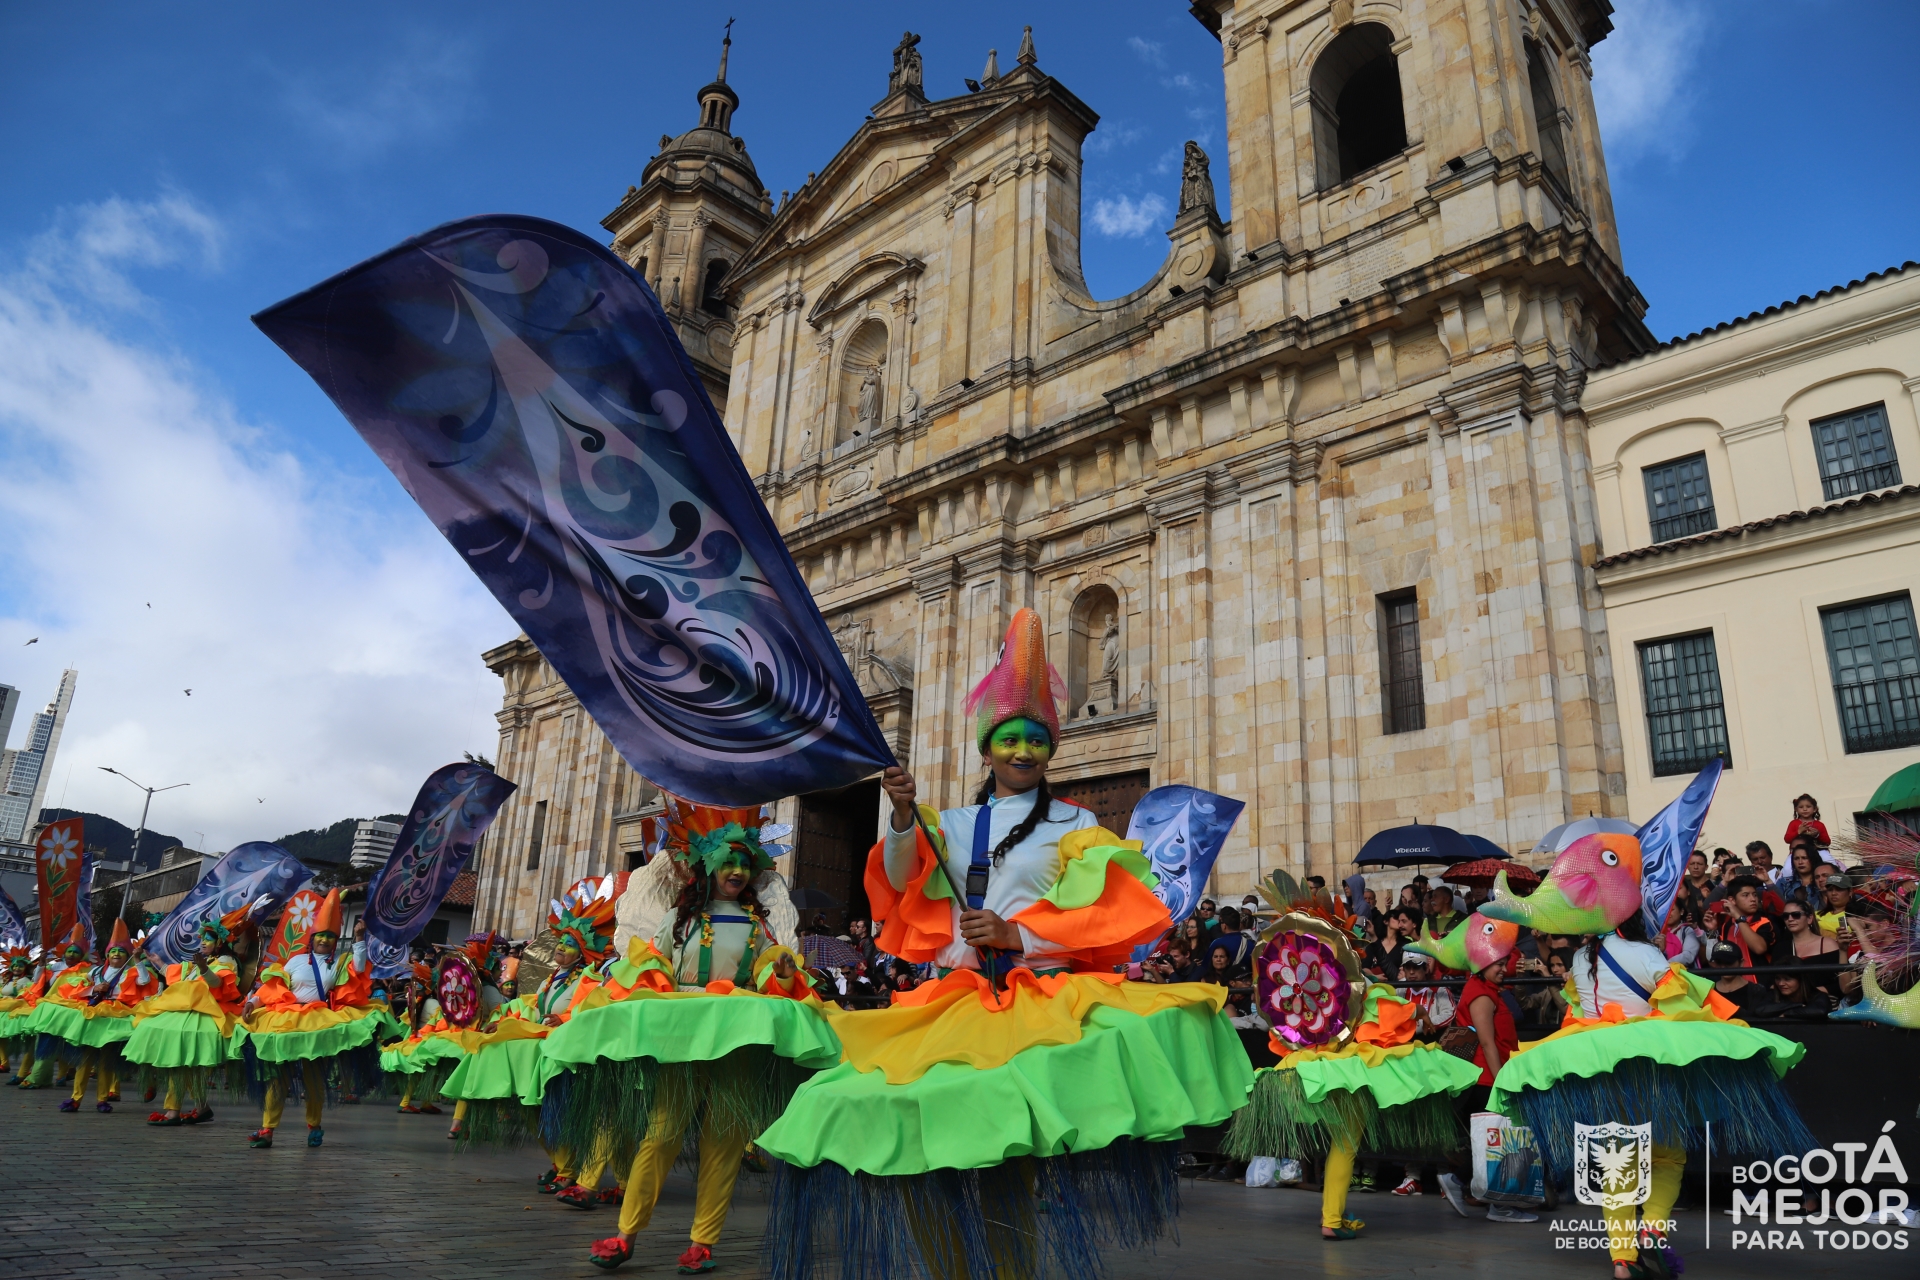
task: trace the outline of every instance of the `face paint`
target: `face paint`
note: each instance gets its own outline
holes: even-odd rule
[[[124,965],[129,954],[124,948],[113,947],[108,949],[107,958],[110,964],[117,966]]]
[[[989,736],[988,749],[990,758],[996,763],[1004,764],[1023,757],[1043,765],[1051,756],[1053,749],[1051,736],[1045,726],[1026,718],[1015,718],[996,727]]]

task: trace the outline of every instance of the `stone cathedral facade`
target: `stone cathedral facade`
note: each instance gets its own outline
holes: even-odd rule
[[[1047,72],[1030,29],[1006,71],[955,97],[929,97],[914,36],[902,40],[871,116],[798,191],[770,198],[729,123],[738,99],[723,77],[700,92],[701,124],[664,145],[606,223],[615,245],[660,291],[881,724],[936,805],[964,804],[981,776],[962,704],[1018,606],[1040,610],[1073,705],[1053,776],[1116,827],[1147,786],[1187,782],[1248,803],[1215,875],[1235,895],[1271,868],[1342,876],[1369,833],[1408,821],[1440,822],[1520,850],[1567,817],[1622,812],[1625,785],[1605,629],[1591,570],[1597,539],[1582,389],[1588,370],[1652,348],[1641,297],[1623,270],[1590,84],[1589,50],[1611,27],[1606,0],[1199,0],[1193,13],[1221,43],[1228,138],[1223,156],[1189,145],[1163,266],[1124,298],[1093,299],[1080,271],[1082,147],[1098,122],[1093,110]],[[627,864],[651,801],[523,638],[486,655],[507,682],[499,765],[522,785],[489,839],[478,920],[524,934],[567,878]],[[878,828],[877,785],[791,800],[796,880],[858,910],[858,861]]]

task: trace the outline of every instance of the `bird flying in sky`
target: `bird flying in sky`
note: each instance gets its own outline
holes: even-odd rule
[[[24,643],[23,647],[29,646],[38,642],[39,638],[35,637]]]
[[[187,696],[191,696],[193,692],[191,688],[188,688],[184,691]]]

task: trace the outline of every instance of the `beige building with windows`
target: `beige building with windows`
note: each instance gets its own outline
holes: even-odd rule
[[[1779,847],[1795,795],[1812,793],[1835,839],[1851,834],[1851,819],[1887,775],[1920,757],[1920,659],[1913,604],[1920,582],[1920,435],[1920,264],[1906,266],[1728,323],[1591,375],[1584,394],[1603,556],[1594,567],[1606,607],[1631,815],[1645,819],[1667,803],[1701,764],[1719,754],[1729,760],[1706,838],[1732,847],[1759,837]]]
[[[926,85],[916,36],[874,68],[872,113],[796,192],[768,200],[731,122],[743,100],[720,79],[699,92],[700,124],[664,146],[606,223],[617,250],[652,279],[723,407],[727,426],[875,712],[933,803],[966,803],[980,774],[962,704],[1020,605],[1040,610],[1073,703],[1054,777],[1114,826],[1148,786],[1184,781],[1248,804],[1216,871],[1219,889],[1237,894],[1272,868],[1342,874],[1368,834],[1399,823],[1435,820],[1521,850],[1566,818],[1626,809],[1612,662],[1590,566],[1601,551],[1581,393],[1591,370],[1652,350],[1642,299],[1623,270],[1590,83],[1590,49],[1612,25],[1606,0],[1202,0],[1191,7],[1223,57],[1227,140],[1218,157],[1188,146],[1164,264],[1123,298],[1090,297],[1080,269],[1082,151],[1097,113],[1046,72],[1034,31],[971,92]],[[500,815],[482,862],[479,922],[524,935],[567,879],[623,864],[649,797],[523,639],[486,655],[507,686],[499,761],[521,788]],[[782,802],[795,829],[795,880],[859,909],[859,859],[878,831],[879,791],[871,784]],[[1231,184],[1232,221],[1222,220],[1215,181]]]

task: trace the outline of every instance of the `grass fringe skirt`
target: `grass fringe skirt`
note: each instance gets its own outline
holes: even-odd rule
[[[1734,1059],[1709,1056],[1684,1065],[1669,1065],[1642,1058],[1623,1060],[1606,1073],[1588,1077],[1564,1076],[1546,1090],[1526,1087],[1514,1099],[1521,1120],[1533,1129],[1552,1178],[1564,1180],[1572,1171],[1575,1124],[1652,1124],[1652,1142],[1697,1153],[1704,1149],[1707,1125],[1711,1123],[1714,1157],[1771,1159],[1819,1147],[1775,1072],[1764,1058]]]
[[[776,1163],[763,1250],[773,1280],[940,1280],[962,1276],[1036,1280],[1042,1277],[1096,1277],[1104,1275],[1103,1248],[1142,1248],[1173,1232],[1179,1210],[1178,1143],[1123,1138],[1100,1150],[1041,1158],[1023,1157],[983,1169],[939,1169],[911,1176],[852,1173],[831,1161],[809,1168]]]
[[[1298,1070],[1273,1068],[1258,1070],[1248,1104],[1235,1113],[1225,1143],[1226,1154],[1246,1161],[1258,1156],[1322,1157],[1336,1145],[1348,1145],[1357,1150],[1398,1155],[1444,1154],[1460,1147],[1465,1136],[1455,1118],[1451,1097],[1443,1091],[1390,1107],[1380,1108],[1368,1090],[1335,1089],[1316,1104],[1308,1102]]]

